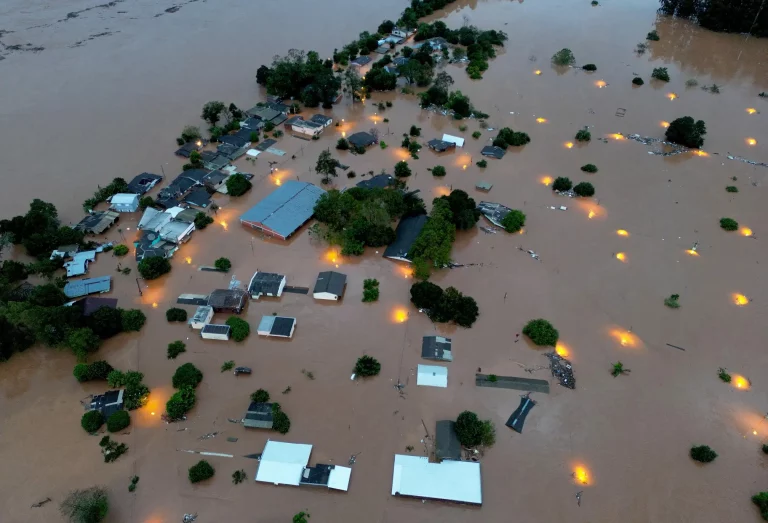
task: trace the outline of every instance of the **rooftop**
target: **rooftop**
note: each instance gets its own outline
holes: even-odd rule
[[[480,463],[476,462],[456,461],[444,461],[440,463],[430,463],[426,457],[399,455],[395,455],[391,494],[475,504],[482,504],[482,489]]]
[[[447,141],[438,139],[434,139],[427,142],[428,147],[438,152],[443,152],[449,149],[455,148],[456,144],[452,142]]]
[[[270,295],[274,296],[278,296],[281,290],[281,286],[284,286],[285,276],[280,274],[257,271],[252,278],[249,284],[248,291],[252,296]]]
[[[90,405],[91,410],[98,410],[106,419],[115,412],[123,409],[123,402],[124,390],[112,390],[100,395],[94,395]]]
[[[327,293],[339,297],[343,296],[346,284],[347,275],[333,271],[324,271],[319,274],[314,288],[313,293]]]
[[[391,175],[382,173],[374,176],[365,180],[361,181],[356,184],[357,187],[369,189],[378,188],[386,188],[395,184],[395,178]]]
[[[495,225],[501,227],[501,223],[504,217],[511,212],[511,209],[501,204],[492,202],[482,201],[478,203],[477,207],[488,220]]]
[[[268,483],[292,485],[299,486],[304,468],[309,461],[313,445],[280,442],[269,440],[266,444],[259,463],[255,480]]]
[[[91,294],[108,292],[111,287],[111,276],[101,276],[101,277],[81,279],[67,282],[63,290],[64,294],[70,298],[75,298]]]
[[[197,207],[206,208],[210,205],[211,201],[211,196],[205,188],[199,187],[200,188],[193,189],[184,199],[185,202],[189,204]]]
[[[212,306],[215,310],[220,309],[237,310],[241,310],[245,303],[248,294],[244,291],[239,289],[218,289],[211,292],[208,299],[208,305]]]
[[[87,297],[77,303],[82,307],[84,317],[85,316],[89,316],[98,310],[104,307],[115,309],[119,300],[111,298]]]
[[[445,361],[452,361],[452,351],[451,353],[452,344],[451,339],[440,336],[424,336],[422,344],[422,358]]]
[[[396,240],[388,246],[384,252],[383,256],[389,258],[407,261],[411,261],[408,257],[408,253],[427,221],[428,218],[426,214],[402,218],[396,229]]]
[[[295,318],[275,316],[263,316],[257,329],[258,334],[261,335],[283,337],[292,337],[296,322]]]
[[[353,60],[349,61],[351,65],[359,66],[363,66],[371,62],[373,60],[368,56],[359,56]]]
[[[440,460],[448,459],[449,460],[461,460],[461,444],[455,430],[455,422],[451,420],[442,420],[436,422],[435,441],[435,447],[436,457]]]
[[[481,151],[481,155],[495,158],[500,159],[505,155],[505,150],[497,146],[485,146]]]
[[[149,191],[153,187],[162,180],[161,176],[154,174],[145,172],[136,176],[128,184],[127,192],[142,195]]]
[[[364,131],[355,133],[348,137],[348,142],[353,145],[363,147],[367,147],[377,142],[376,137],[369,133]]]
[[[328,126],[333,121],[332,118],[322,114],[314,114],[309,120],[313,122],[324,126]]]
[[[241,223],[273,233],[284,238],[288,237],[311,218],[314,212],[314,207],[317,201],[325,191],[314,185],[306,182],[288,180],[256,205],[244,213],[240,218]]]
[[[417,370],[417,385],[424,386],[438,387],[443,388],[447,387],[448,375],[448,371],[447,367],[419,364]]]
[[[74,229],[82,231],[86,233],[100,234],[110,227],[116,222],[119,221],[119,213],[112,211],[105,211],[101,212],[94,212],[81,220],[78,224],[74,226]]]
[[[273,426],[273,418],[274,416],[272,403],[260,403],[252,402],[249,406],[246,414],[243,420],[243,426],[251,428],[262,428],[271,429]]]

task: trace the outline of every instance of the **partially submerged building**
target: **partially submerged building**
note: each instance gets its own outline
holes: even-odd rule
[[[212,171],[216,170],[221,169],[228,165],[230,162],[229,158],[219,154],[218,151],[203,151],[201,154],[201,159],[205,168]]]
[[[325,486],[335,490],[347,491],[351,475],[351,468],[333,465],[318,464],[314,467],[307,467],[311,455],[312,445],[280,442],[268,440],[261,457],[255,479],[259,482],[272,483],[276,485],[298,485]]]
[[[438,461],[447,460],[451,460],[460,461],[462,448],[461,444],[455,429],[455,422],[452,420],[442,420],[436,422],[435,441],[435,454]]]
[[[343,297],[346,285],[347,278],[345,274],[333,271],[324,271],[319,274],[313,292],[313,298],[317,299],[326,300],[337,301]]]
[[[331,117],[321,114],[314,114],[310,119],[310,121],[323,126],[324,127],[329,127],[333,123],[333,119]]]
[[[248,295],[245,290],[237,289],[217,289],[210,293],[208,300],[208,305],[212,307],[215,312],[223,312],[240,314],[245,307]]]
[[[381,173],[365,180],[361,181],[356,184],[356,187],[367,189],[382,188],[387,188],[395,185],[396,181],[392,175]]]
[[[202,328],[200,334],[202,339],[210,339],[226,341],[229,340],[230,336],[231,326],[224,324],[213,324],[207,323]]]
[[[452,342],[450,338],[434,335],[436,336],[424,336],[422,344],[422,358],[426,359],[442,361],[452,361]]]
[[[386,248],[383,254],[384,257],[397,260],[411,262],[408,254],[428,219],[427,215],[419,215],[402,218],[396,229],[396,240]]]
[[[296,318],[276,316],[263,316],[257,329],[257,334],[270,337],[275,337],[292,338],[296,324]]]
[[[503,227],[501,222],[505,216],[511,212],[511,209],[501,204],[492,202],[480,201],[476,208],[493,224],[499,227]]]
[[[202,187],[198,187],[189,192],[184,198],[184,202],[192,206],[193,206],[205,209],[210,205],[211,201],[211,195],[206,188]]]
[[[217,150],[219,154],[234,161],[235,160],[246,153],[250,146],[250,139],[239,135],[224,135],[219,138],[219,143],[217,147]]]
[[[119,221],[119,213],[112,211],[102,211],[100,212],[93,212],[84,218],[77,224],[73,228],[88,234],[101,234],[106,230]]]
[[[454,149],[456,148],[456,144],[452,142],[447,141],[438,139],[433,139],[429,141],[428,140],[427,144],[429,148],[437,152],[443,152]]]
[[[350,67],[355,67],[360,68],[370,63],[373,60],[368,56],[358,56],[358,57],[350,61]]]
[[[87,273],[89,263],[95,261],[97,252],[101,252],[101,250],[91,250],[89,251],[84,251],[76,253],[72,256],[72,260],[65,262],[63,266],[66,271],[66,276],[69,277],[80,276]]]
[[[322,124],[309,120],[304,120],[303,117],[297,115],[290,118],[284,123],[286,130],[296,136],[298,135],[307,138],[312,138],[320,135],[325,128]]]
[[[372,134],[363,131],[355,133],[348,137],[347,140],[350,144],[356,147],[361,147],[365,148],[378,142],[377,138]]]
[[[202,305],[197,308],[192,318],[188,320],[188,323],[191,328],[199,330],[209,324],[214,314],[213,307],[206,305]]]
[[[251,402],[245,415],[242,421],[244,427],[250,428],[273,429],[274,419],[273,403],[263,403]]]
[[[417,385],[443,388],[447,388],[448,378],[448,371],[447,367],[432,365],[427,365],[419,364],[417,368]]]
[[[91,294],[104,293],[109,291],[111,287],[111,276],[101,276],[101,277],[81,279],[67,282],[63,289],[64,294],[69,298],[75,298]]]
[[[459,137],[448,134],[443,134],[442,138],[442,142],[453,143],[456,147],[463,148],[465,140],[464,138]]]
[[[485,146],[481,151],[481,155],[498,159],[502,159],[505,154],[505,150],[500,147],[496,146]]]
[[[122,390],[112,390],[100,395],[94,395],[90,404],[90,410],[94,410],[99,412],[103,415],[105,419],[116,412],[123,409],[124,401],[124,391]]]
[[[199,142],[188,142],[184,144],[178,149],[175,152],[176,155],[185,158],[189,158],[191,153],[194,151],[199,151],[202,147],[202,142],[198,141]]]
[[[135,177],[128,183],[128,187],[126,192],[141,195],[145,194],[163,179],[161,176],[154,174],[145,172],[140,174]]]
[[[446,460],[440,463],[430,463],[427,457],[403,455],[395,455],[391,493],[394,496],[404,496],[458,502],[478,505],[482,504],[482,488],[480,463],[476,462]]]
[[[258,300],[261,296],[280,297],[286,284],[286,276],[279,274],[256,271],[249,282],[248,291],[252,299]]]
[[[313,217],[315,204],[325,191],[314,185],[306,182],[288,180],[255,206],[241,215],[240,220],[243,225],[262,231],[266,234],[285,240],[293,234],[303,225]]]

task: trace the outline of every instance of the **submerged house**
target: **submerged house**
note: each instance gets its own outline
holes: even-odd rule
[[[288,180],[255,206],[241,215],[240,220],[241,224],[262,231],[266,234],[286,240],[308,221],[313,217],[315,204],[326,191],[310,183],[292,180]]]
[[[281,442],[268,440],[261,457],[255,479],[259,482],[297,486],[301,485],[318,486],[325,486],[331,489],[344,491],[348,490],[351,473],[351,468],[336,465],[318,464],[313,467],[308,466],[313,445]]]
[[[87,234],[100,234],[119,221],[119,213],[112,211],[101,211],[91,213],[74,226],[74,229],[81,231]]]
[[[102,277],[88,278],[79,280],[75,280],[67,282],[63,289],[64,294],[69,298],[76,298],[89,295],[89,294],[104,293],[109,291],[111,287],[111,276],[100,276]]]
[[[447,460],[451,460],[460,461],[462,447],[455,429],[455,422],[452,420],[442,420],[436,422],[435,441],[435,453],[438,461]]]
[[[87,297],[77,302],[77,304],[82,310],[83,316],[87,317],[104,307],[112,309],[116,309],[117,307],[118,300],[113,298]]]
[[[418,215],[401,219],[396,229],[396,240],[386,248],[383,254],[384,257],[397,260],[411,262],[408,254],[428,219],[427,215]]]
[[[189,326],[193,329],[199,330],[209,324],[214,314],[213,307],[206,305],[202,305],[197,308],[194,315],[188,322]]]
[[[370,63],[373,60],[368,56],[359,56],[353,60],[350,61],[350,67],[355,67],[360,68]]]
[[[90,404],[90,410],[94,410],[99,412],[103,415],[105,419],[119,410],[123,410],[124,400],[124,391],[122,390],[112,390],[100,395],[94,395]]]
[[[500,147],[496,146],[485,146],[481,151],[481,155],[498,159],[502,159],[505,154],[505,150]]]
[[[230,336],[231,326],[224,324],[210,324],[210,323],[203,326],[200,333],[201,338],[206,339],[210,339],[221,340],[225,341],[229,340]]]
[[[343,297],[346,285],[346,275],[333,271],[324,271],[319,273],[313,292],[313,299],[337,301]]]
[[[502,223],[501,223],[505,216],[511,212],[511,209],[499,203],[480,201],[476,208],[493,224],[499,227],[503,227]]]
[[[247,300],[247,295],[246,291],[238,289],[219,289],[212,291],[208,298],[208,305],[212,307],[215,312],[226,312],[240,314],[245,307]]]
[[[192,206],[193,206],[205,209],[211,204],[211,195],[205,187],[198,187],[189,192],[184,198],[184,202]]]
[[[309,120],[305,120],[300,116],[297,115],[287,120],[284,125],[287,131],[291,132],[295,136],[300,135],[307,138],[312,138],[320,135],[325,128],[322,124]]]
[[[185,158],[189,158],[191,153],[194,151],[199,151],[202,147],[202,142],[187,142],[174,152],[176,155]]]
[[[480,462],[475,462],[446,460],[440,463],[430,463],[427,457],[403,455],[395,455],[391,493],[394,496],[404,496],[457,502],[478,505],[482,504],[482,488]]]
[[[274,418],[273,403],[263,403],[251,402],[245,416],[242,420],[243,426],[247,428],[273,429]]]
[[[387,188],[391,186],[395,185],[396,181],[392,175],[381,173],[370,178],[366,180],[361,181],[356,184],[356,188],[357,187],[368,189],[381,188]]]
[[[263,316],[257,329],[257,334],[270,337],[275,337],[292,338],[296,324],[296,318],[276,316]]]
[[[432,139],[427,144],[429,148],[437,152],[444,152],[448,150],[454,149],[456,148],[456,144],[452,142],[447,141],[438,139]]]
[[[281,296],[287,280],[285,276],[280,274],[256,271],[249,282],[248,291],[252,299],[258,300],[262,296],[277,297]]]
[[[443,388],[447,388],[448,378],[448,369],[445,367],[434,365],[427,365],[419,364],[417,367],[417,385]]]
[[[127,192],[139,195],[142,195],[146,193],[150,190],[163,179],[161,176],[154,174],[145,172],[138,175],[131,180],[128,184]]]
[[[171,258],[178,249],[178,244],[161,238],[159,233],[154,231],[143,231],[140,237],[134,242],[135,250],[135,260],[138,262],[145,258],[156,257]]]
[[[361,147],[365,148],[378,142],[377,138],[373,135],[365,131],[355,133],[348,137],[347,140],[350,144],[356,147]]]
[[[465,140],[464,138],[459,137],[448,134],[443,134],[442,139],[442,141],[455,144],[455,146],[460,147],[458,148],[463,148]]]
[[[310,121],[323,126],[324,127],[329,127],[333,123],[333,119],[331,117],[321,114],[314,114],[310,119]]]
[[[452,344],[451,340],[452,339],[434,335],[436,336],[424,336],[422,344],[422,358],[426,359],[442,361],[453,361],[451,348]]]
[[[129,193],[119,193],[112,196],[110,200],[110,209],[119,212],[134,212],[138,210],[139,206],[139,197],[137,194]]]

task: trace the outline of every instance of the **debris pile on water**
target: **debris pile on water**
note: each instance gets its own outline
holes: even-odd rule
[[[560,384],[565,387],[572,389],[575,389],[575,380],[571,363],[570,361],[562,357],[555,352],[549,352],[544,355],[550,360],[550,369],[553,376],[558,378]]]

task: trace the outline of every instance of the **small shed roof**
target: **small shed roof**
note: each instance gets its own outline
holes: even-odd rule
[[[422,344],[422,358],[445,361],[452,361],[452,344],[451,339],[440,336],[424,336]]]
[[[201,333],[215,334],[220,335],[225,335],[229,336],[231,328],[229,325],[223,324],[210,324],[210,323],[203,326]]]
[[[448,134],[443,134],[442,140],[446,142],[453,143],[457,145],[455,146],[461,147],[465,146],[464,145],[465,139],[460,137],[455,136]]]
[[[120,213],[113,211],[104,211],[102,212],[95,212],[82,219],[74,228],[76,230],[80,230],[86,233],[100,234],[113,225],[115,222],[119,221]]]
[[[452,501],[476,504],[482,504],[482,489],[480,463],[476,462],[456,461],[444,461],[440,463],[430,463],[427,457],[400,455],[395,455],[391,494]]]
[[[313,122],[324,126],[328,126],[333,121],[332,118],[322,114],[314,114],[309,120]]]
[[[317,201],[325,191],[310,183],[292,180],[288,180],[256,205],[240,216],[241,223],[273,232],[284,238],[288,237],[311,218],[314,212],[314,207]]]
[[[328,293],[332,295],[340,297],[343,296],[346,284],[347,275],[334,271],[325,271],[319,273],[313,292],[314,293]]]
[[[484,191],[489,191],[493,188],[493,184],[483,181],[481,181],[476,184],[476,189]]]
[[[115,412],[122,410],[124,399],[124,391],[122,390],[112,390],[100,395],[94,395],[90,405],[91,410],[98,410],[106,419]]]
[[[436,456],[439,460],[449,459],[448,460],[461,460],[461,444],[455,429],[455,422],[452,420],[441,420],[436,422],[435,448]]]
[[[359,56],[353,60],[350,61],[350,64],[358,67],[363,66],[371,62],[373,60],[368,56]]]
[[[261,403],[251,402],[249,406],[246,414],[243,420],[243,426],[251,428],[261,428],[272,429],[274,420],[273,403]]]
[[[448,375],[448,371],[447,367],[427,365],[419,364],[417,372],[417,385],[437,387],[443,388],[447,387]]]
[[[132,205],[138,201],[138,195],[131,193],[119,193],[111,196],[110,203],[113,205],[117,204],[122,205]]]
[[[195,323],[201,323],[206,322],[213,311],[212,307],[207,305],[202,305],[197,308],[193,316],[189,321],[190,324]]]
[[[420,215],[403,218],[399,223],[396,229],[396,240],[386,248],[383,254],[384,257],[406,261],[411,261],[408,257],[408,253],[427,221],[427,215]]]
[[[296,322],[295,318],[275,316],[263,316],[257,329],[258,334],[263,335],[285,337],[291,337]]]
[[[497,226],[502,227],[501,223],[504,217],[511,212],[511,209],[499,203],[482,201],[478,203],[477,208],[490,222]]]
[[[328,487],[332,489],[339,490],[348,491],[348,488],[351,476],[351,468],[337,465],[334,465],[332,470],[331,470],[328,482]]]
[[[280,442],[268,440],[261,457],[255,480],[268,483],[293,485],[299,486],[304,468],[309,461],[313,445]]]
[[[266,122],[274,120],[283,115],[280,111],[264,106],[257,105],[247,111],[247,113],[253,117],[260,119]]]
[[[90,294],[108,292],[111,287],[111,276],[101,276],[103,277],[89,278],[71,281],[66,284],[63,290],[64,294],[70,298],[74,298]]]
[[[249,284],[248,291],[252,296],[269,295],[277,295],[284,280],[285,276],[280,274],[257,271],[252,278]]]
[[[501,159],[505,154],[505,150],[497,146],[484,146],[480,153],[484,156],[492,157],[497,159]]]

